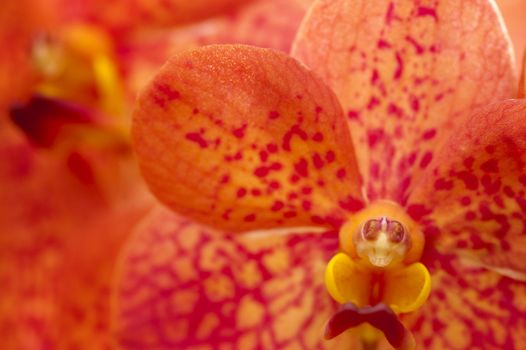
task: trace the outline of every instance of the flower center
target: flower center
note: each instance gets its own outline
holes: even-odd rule
[[[40,83],[37,89],[39,93],[47,97],[56,98],[75,102],[102,110],[109,115],[123,115],[123,93],[119,74],[113,58],[113,50],[111,41],[107,34],[92,26],[84,25],[72,25],[65,28],[57,34],[45,34],[35,38],[32,47],[32,54],[35,67],[40,75]]]
[[[345,306],[329,321],[326,335],[334,336],[348,328],[355,327],[363,323],[368,323],[382,331],[390,343],[397,348],[400,340],[390,334],[393,327],[403,327],[396,315],[411,312],[421,307],[430,293],[430,275],[425,266],[418,262],[422,254],[424,243],[424,237],[419,227],[398,204],[388,201],[380,201],[371,204],[363,210],[352,216],[341,228],[339,237],[341,251],[331,259],[326,270],[325,279],[327,290],[333,298]],[[400,331],[397,333],[408,339],[407,332]],[[381,304],[382,313],[377,310]]]
[[[354,238],[354,242],[358,256],[362,259],[367,260],[375,267],[384,268],[389,266],[393,266],[400,263],[404,258],[406,253],[410,247],[410,240],[403,225],[399,222],[383,215],[382,217],[370,219],[363,224]]]

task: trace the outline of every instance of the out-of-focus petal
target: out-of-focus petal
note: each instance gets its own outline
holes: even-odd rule
[[[120,42],[120,53],[126,81],[133,94],[145,85],[164,62],[173,55],[184,50],[211,44],[246,44],[260,47],[273,48],[288,52],[290,48],[300,22],[306,11],[310,0],[257,0],[243,6],[233,13],[220,16],[188,26],[154,31],[140,31]]]
[[[433,151],[463,115],[489,102],[512,97],[516,88],[515,75],[510,46],[499,17],[492,3],[486,0],[452,0],[429,3],[410,1],[376,1],[326,0],[315,3],[299,31],[292,53],[321,76],[336,92],[349,119],[354,142],[360,151],[357,155],[370,198],[386,198],[399,200],[411,182],[411,175],[420,168],[425,168],[433,157]]]
[[[518,91],[517,98],[524,99],[526,98],[526,49],[525,51],[521,61],[521,70],[519,83],[519,87]]]
[[[142,172],[153,193],[172,209],[218,228],[239,232],[244,230],[286,226],[331,225],[344,219],[348,212],[354,212],[362,207],[359,178],[349,132],[338,101],[330,89],[295,60],[277,51],[246,46],[211,46],[177,55],[168,62],[141,95],[135,113],[132,133]]]
[[[526,1],[522,0],[496,0],[497,3],[500,9],[514,46],[516,58],[518,62],[521,62],[523,55],[526,51]]]
[[[407,205],[410,214],[428,227],[427,243],[451,250],[468,249],[481,258],[484,264],[499,260],[498,268],[504,268],[506,264],[501,258],[508,257],[509,267],[517,272],[526,273],[526,260],[517,258],[525,256],[524,229],[526,222],[526,201],[525,197],[526,177],[526,100],[509,100],[492,105],[462,121],[462,126],[454,131],[443,145],[437,152],[427,171],[414,184],[410,189],[410,195]],[[439,232],[431,227],[441,228]],[[433,233],[440,234],[437,238]]]
[[[237,349],[332,349],[350,348],[349,339],[338,339],[334,342],[324,342],[323,337],[324,324],[336,309],[325,290],[323,282],[323,270],[330,256],[337,248],[337,233],[286,233],[282,234],[262,233],[231,237],[180,218],[164,209],[155,213],[139,226],[134,237],[123,252],[114,298],[116,302],[115,326],[120,344],[126,349],[210,349],[218,347]]]
[[[521,349],[526,339],[525,327],[526,323],[523,316],[526,311],[526,284],[514,281],[495,272],[478,267],[470,265],[457,256],[446,252],[434,254],[428,265],[432,271],[432,291],[428,301],[420,310],[409,316],[403,322],[412,329],[419,348],[432,350],[439,349],[486,349],[490,350],[513,349]]]
[[[145,213],[141,208],[122,209],[118,211],[97,212],[93,210],[84,212],[84,218],[73,222],[70,213],[54,213],[56,218],[44,220],[38,225],[29,226],[7,227],[10,234],[21,236],[17,239],[9,239],[2,231],[0,254],[0,281],[2,281],[2,295],[0,299],[0,334],[2,338],[2,345],[7,349],[114,349],[114,340],[109,324],[109,295],[115,259],[120,248],[135,222]],[[68,205],[73,207],[79,203],[70,201]],[[47,207],[52,210],[57,208]]]
[[[43,5],[42,1],[20,0],[4,0],[0,2],[0,47],[2,50],[2,55],[0,55],[0,117],[5,117],[5,111],[13,101],[19,102],[24,100],[29,96],[35,82],[35,72],[31,61],[30,48],[34,34],[40,29],[48,25],[51,16],[47,8]]]
[[[36,151],[17,130],[6,124],[0,127],[0,202],[0,283],[2,287],[0,298],[0,336],[4,349],[110,349],[112,340],[108,323],[108,295],[114,259],[131,228],[149,205],[148,197],[143,197],[138,175],[131,162],[130,153],[107,146],[98,149],[92,145],[81,145],[73,151],[62,149],[66,153],[43,150]]]
[[[195,0],[191,1],[185,0],[117,0],[113,1],[97,0],[54,0],[54,6],[61,9],[63,21],[73,21],[81,19],[101,25],[114,31],[132,30],[144,27],[154,27],[180,25],[204,19],[218,14],[231,12],[250,1],[248,0]]]
[[[227,43],[238,43],[278,49],[288,53],[300,23],[304,16],[307,8],[310,1],[300,0],[259,0],[241,8],[238,12],[230,16],[224,16],[216,21],[219,25],[215,34],[203,35],[200,40],[204,44]]]

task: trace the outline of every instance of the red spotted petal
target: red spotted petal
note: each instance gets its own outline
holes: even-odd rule
[[[113,349],[108,319],[109,289],[115,257],[135,222],[143,215],[148,204],[139,193],[141,188],[138,176],[134,174],[129,152],[119,152],[111,148],[102,149],[100,154],[92,147],[84,145],[69,156],[62,157],[62,153],[36,152],[19,133],[7,126],[0,129],[0,229],[0,331],[2,349]],[[90,182],[85,179],[104,179],[111,173],[111,187],[106,189],[104,181]]]
[[[408,204],[409,214],[427,224],[429,233],[442,233],[430,245],[439,245],[445,249],[468,249],[476,253],[488,265],[492,260],[500,268],[505,267],[502,258],[507,255],[511,267],[518,272],[526,273],[526,260],[516,258],[524,255],[526,251],[524,243],[524,228],[526,224],[526,202],[525,198],[526,170],[526,100],[510,100],[490,106],[464,120],[461,127],[454,131],[450,137],[437,152],[426,173],[412,186]],[[430,227],[440,227],[440,232]]]
[[[433,271],[432,283],[433,287],[430,297],[421,309],[403,321],[411,327],[419,349],[433,350],[452,349],[484,349],[491,350],[514,349],[522,349],[526,340],[524,314],[526,310],[526,283],[520,283],[491,271],[478,267],[470,265],[454,254],[440,254],[433,255],[433,261],[428,265]]]
[[[292,53],[319,74],[336,92],[348,117],[354,141],[360,151],[357,156],[370,198],[387,198],[400,200],[411,181],[412,174],[428,165],[433,157],[433,151],[460,119],[462,115],[490,102],[512,97],[516,87],[513,61],[509,44],[499,17],[491,1],[484,0],[444,1],[428,2],[383,0],[379,1],[323,0],[316,3],[303,23]]]
[[[89,224],[83,220],[73,221],[74,228],[66,226],[72,223],[72,217],[55,215],[53,220],[46,220],[41,225],[18,227],[8,226],[12,235],[19,235],[18,239],[1,236],[0,261],[0,280],[2,284],[2,294],[0,298],[0,334],[3,346],[7,349],[76,349],[80,350],[101,349],[113,349],[114,340],[109,324],[109,291],[116,256],[130,229],[144,211],[137,209],[103,213],[85,210],[83,215],[90,217]],[[78,204],[70,200],[70,207]]]
[[[208,47],[180,54],[171,59],[143,92],[134,115],[133,133],[136,151],[143,174],[153,193],[172,209],[211,225],[233,231],[257,228],[339,223],[347,213],[361,209],[360,183],[349,133],[338,102],[330,89],[296,61],[283,54],[270,50],[244,46],[225,45]]]
[[[337,233],[317,234],[287,234],[255,233],[251,235],[228,237],[182,219],[163,209],[157,212],[142,224],[124,252],[115,295],[116,305],[116,328],[120,345],[125,349],[206,349],[218,347],[233,349],[333,349],[350,348],[349,339],[338,339],[333,342],[324,342],[323,337],[324,324],[337,307],[326,292],[323,282],[324,267],[331,254],[337,249]]]

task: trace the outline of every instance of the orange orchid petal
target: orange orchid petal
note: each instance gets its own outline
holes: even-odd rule
[[[181,25],[223,13],[227,13],[248,2],[250,0],[195,0],[191,1],[185,0],[117,0],[113,1],[97,0],[55,0],[55,7],[60,9],[65,20],[76,20],[81,19],[97,23],[114,30],[124,30],[135,29],[147,26],[153,27],[177,25]]]
[[[220,16],[188,26],[155,31],[141,31],[121,42],[121,61],[126,72],[125,77],[133,95],[147,83],[165,61],[173,55],[184,50],[212,44],[244,44],[281,50],[285,52],[289,51],[298,27],[306,11],[308,0],[254,0],[230,14]]]
[[[526,97],[526,50],[525,50],[522,58],[521,71],[519,83],[519,87],[518,91],[517,98],[521,99],[525,99]]]
[[[501,11],[515,49],[515,54],[518,62],[522,61],[523,55],[526,51],[526,23],[525,19],[526,13],[526,1],[520,0],[495,0]]]
[[[293,56],[301,60],[319,74],[336,92],[348,117],[354,142],[360,151],[357,155],[370,199],[378,198],[400,200],[411,181],[411,174],[421,168],[425,168],[433,157],[434,149],[463,115],[482,105],[512,96],[516,88],[514,67],[509,43],[492,2],[486,0],[440,1],[429,4],[412,1],[321,0],[314,4],[299,31],[293,50]]]
[[[135,112],[132,132],[141,169],[153,193],[162,201],[174,210],[216,227],[237,232],[253,228],[312,225],[328,225],[342,220],[347,213],[361,209],[360,184],[350,138],[338,101],[326,86],[296,61],[283,54],[271,50],[244,46],[211,46],[180,54],[171,59],[143,92]]]
[[[141,225],[123,253],[115,297],[115,327],[120,344],[125,349],[210,349],[220,346],[232,349],[334,349],[349,348],[349,339],[338,339],[333,342],[324,342],[323,337],[324,324],[337,308],[326,292],[323,283],[323,269],[329,257],[337,248],[337,236],[334,232],[321,235],[317,233],[281,234],[265,233],[231,237],[182,219],[164,209],[155,213]]]
[[[149,203],[139,193],[140,184],[138,174],[125,169],[131,168],[130,153],[108,148],[97,150],[84,144],[69,156],[49,151],[39,153],[11,126],[0,128],[0,195],[0,282],[2,289],[0,296],[0,337],[3,349],[108,349],[113,347],[108,320],[109,289],[115,257],[135,222],[143,215]],[[110,172],[112,181],[110,190],[105,187],[105,181],[85,181],[91,179],[105,178]]]
[[[0,335],[3,339],[2,344],[6,349],[113,349],[113,335],[109,326],[109,307],[110,299],[108,293],[111,285],[113,268],[117,254],[131,228],[145,210],[134,208],[125,210],[104,213],[84,210],[84,215],[89,217],[89,224],[83,220],[73,221],[73,227],[68,227],[71,217],[54,214],[55,219],[45,220],[45,224],[20,227],[8,226],[11,234],[22,236],[18,240],[5,237],[0,238],[2,245],[0,249],[0,281],[2,281],[2,294],[0,298]],[[71,201],[67,204],[72,207],[78,203]]]
[[[428,301],[421,309],[404,320],[404,323],[412,328],[418,347],[426,350],[459,349],[521,349],[526,340],[525,323],[523,316],[526,311],[526,284],[517,282],[491,271],[478,267],[465,264],[460,257],[446,253],[442,254],[438,253],[432,256],[428,264],[434,271],[432,275],[432,282],[433,288]]]
[[[218,24],[218,30],[214,33],[210,33],[200,38],[202,44],[231,43],[235,43],[246,44],[261,47],[275,48],[285,52],[289,52],[291,46],[300,23],[304,16],[308,5],[312,1],[298,0],[257,0],[241,8],[232,16],[224,16],[216,21]]]
[[[483,257],[493,257],[508,255],[510,262],[514,261],[512,268],[519,272],[526,273],[526,261],[513,258],[516,254],[525,254],[524,241],[521,245],[518,240],[523,236],[526,219],[526,202],[525,197],[526,175],[526,126],[524,122],[526,115],[526,100],[509,100],[488,107],[463,121],[461,127],[457,129],[437,152],[427,171],[415,184],[407,204],[409,212],[427,226],[428,239],[431,245],[438,245],[447,249],[468,249]],[[435,241],[433,240],[434,232],[442,234]],[[431,227],[440,227],[440,232]],[[503,267],[502,258],[498,264]]]
[[[51,20],[49,12],[41,1],[23,0],[2,0],[0,3],[0,47],[2,50],[2,55],[0,55],[0,117],[5,117],[4,113],[12,102],[21,102],[30,95],[32,89],[36,79],[35,72],[32,66],[30,51],[31,42],[35,33],[48,25]]]

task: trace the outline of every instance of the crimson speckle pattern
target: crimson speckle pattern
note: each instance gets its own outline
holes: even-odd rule
[[[525,199],[526,173],[526,130],[523,122],[526,115],[526,102],[522,100],[511,100],[489,106],[462,121],[463,126],[451,134],[442,147],[436,151],[436,156],[424,175],[413,187],[408,202],[409,212],[417,216],[430,232],[440,229],[442,234],[434,238],[429,236],[430,245],[436,245],[445,250],[468,250],[477,252],[478,258],[493,268],[506,267],[522,273],[526,273],[526,264],[522,258],[525,253],[526,203]]]
[[[430,164],[436,148],[465,115],[490,102],[512,97],[516,88],[516,73],[509,47],[497,14],[487,0],[405,1],[369,1],[323,0],[315,4],[301,27],[292,51],[293,55],[320,75],[335,91],[346,113],[355,145],[359,151],[357,155],[369,199],[403,200],[411,183]]]
[[[337,349],[353,346],[347,336],[330,342],[323,341],[324,324],[337,307],[324,290],[323,271],[327,261],[337,249],[337,232],[303,233],[280,235],[265,234],[259,235],[227,236],[181,218],[163,209],[155,212],[140,226],[124,253],[116,291],[116,327],[121,345],[130,350],[149,348],[162,349],[260,349]]]
[[[338,225],[351,213],[362,208],[361,185],[349,132],[336,97],[323,83],[293,59],[274,51],[245,46],[226,45],[208,47],[177,55],[169,61],[143,93],[134,116],[133,136],[142,171],[153,193],[172,209],[216,227],[234,231],[256,228],[315,225],[331,226]]]

